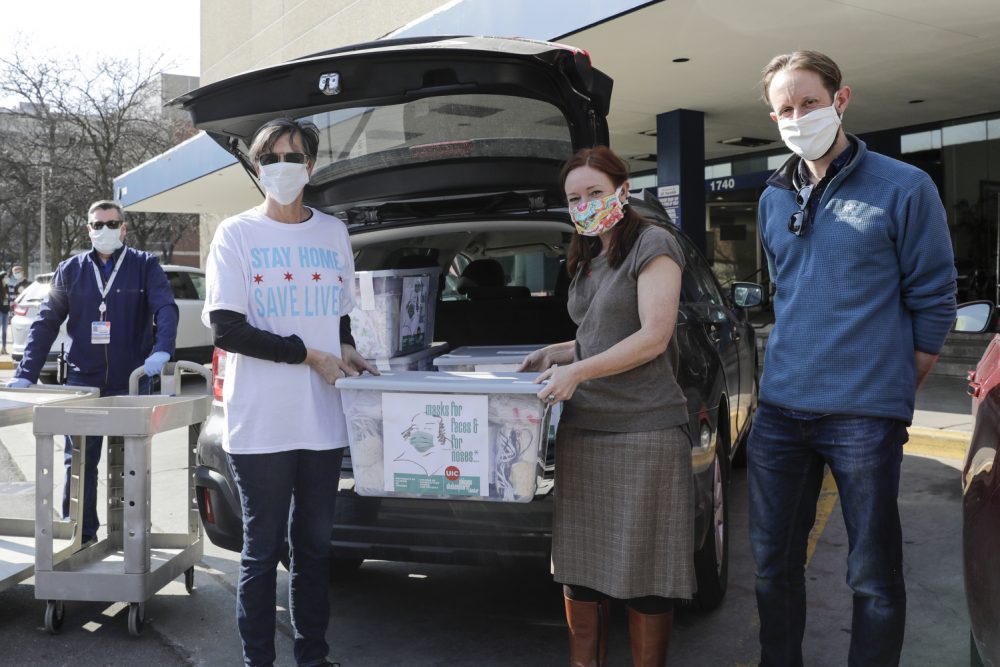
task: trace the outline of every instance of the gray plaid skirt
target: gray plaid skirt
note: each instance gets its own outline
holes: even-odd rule
[[[552,559],[556,582],[589,587],[620,600],[651,595],[675,598],[691,598],[695,590],[693,554],[694,508],[691,453],[691,443],[685,426],[645,432],[608,433],[560,425],[557,436],[555,502]]]

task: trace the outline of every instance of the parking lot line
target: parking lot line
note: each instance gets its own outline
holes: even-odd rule
[[[809,536],[807,550],[806,569],[808,567],[816,548],[819,539],[835,506],[838,496],[836,484],[831,471],[827,467],[825,473],[817,504],[816,519]]]
[[[913,426],[908,429],[909,433],[909,440],[904,446],[904,454],[910,454],[938,458],[964,460],[970,444],[972,433],[966,432]]]

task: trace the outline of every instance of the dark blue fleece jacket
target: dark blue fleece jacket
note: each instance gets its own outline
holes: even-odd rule
[[[913,415],[916,376],[914,350],[937,355],[955,318],[956,273],[946,215],[937,189],[926,173],[910,165],[867,150],[865,143],[849,135],[856,148],[852,159],[832,178],[815,207],[815,215],[805,234],[798,238],[788,230],[788,219],[797,209],[792,178],[800,158],[792,156],[769,180],[758,209],[760,235],[776,290],[774,302],[776,321],[768,341],[759,399],[778,406],[810,412],[897,418],[910,424]]]

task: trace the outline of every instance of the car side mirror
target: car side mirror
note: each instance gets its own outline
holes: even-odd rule
[[[750,308],[758,306],[763,303],[763,288],[760,284],[745,282],[734,282],[731,287],[731,299],[735,306],[739,308]]]
[[[977,301],[958,305],[956,317],[952,330],[961,333],[981,333],[997,331],[995,308],[990,301]]]

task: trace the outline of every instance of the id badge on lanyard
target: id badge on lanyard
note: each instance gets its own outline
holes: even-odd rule
[[[107,321],[94,321],[91,326],[91,343],[97,345],[105,345],[110,343],[111,322]]]
[[[93,266],[98,288],[101,294],[101,302],[98,308],[100,315],[100,320],[91,322],[91,343],[95,345],[106,345],[110,343],[111,331],[111,323],[105,319],[105,314],[107,310],[106,299],[120,267],[124,252],[116,263],[111,275],[108,280],[107,284],[102,284],[100,273],[96,263]]]

